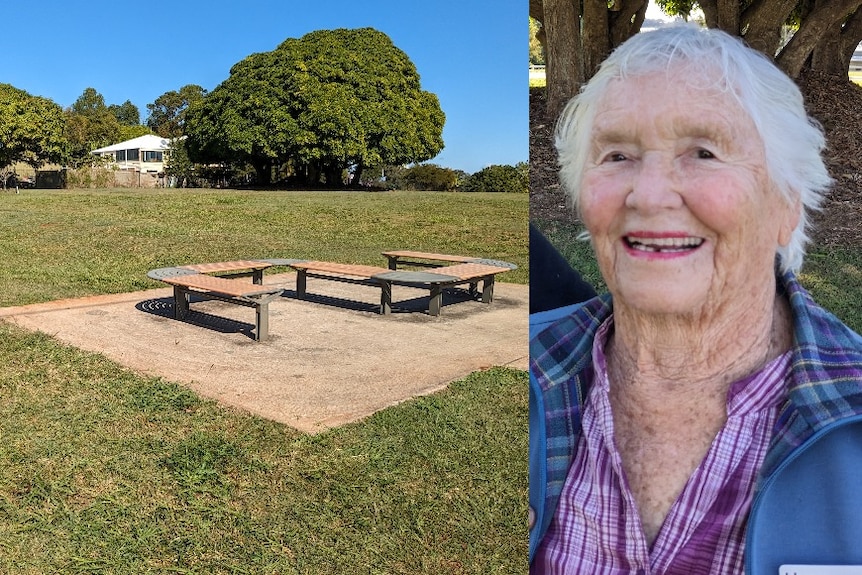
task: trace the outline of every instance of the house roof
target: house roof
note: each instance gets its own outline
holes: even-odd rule
[[[141,136],[122,142],[94,150],[90,153],[98,154],[112,152],[129,149],[156,150],[167,150],[170,145],[170,140],[156,135],[149,134]]]

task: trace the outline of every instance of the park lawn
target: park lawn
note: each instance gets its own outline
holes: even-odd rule
[[[60,344],[53,338],[0,323],[0,572],[21,574],[62,573],[447,574],[523,572],[526,568],[527,416],[527,374],[502,367],[474,373],[440,393],[406,402],[344,427],[313,436],[203,399],[170,381],[138,375],[101,356]],[[474,254],[516,262],[524,272],[514,280],[527,281],[527,196],[319,192],[153,191],[42,191],[0,196],[0,245],[5,256],[1,277],[4,305],[154,287],[144,274],[153,267],[240,257],[310,257],[380,264],[379,250],[398,247]]]
[[[96,294],[119,293],[160,286],[145,276],[149,269],[201,262],[254,258],[286,258],[311,259],[386,266],[381,250],[406,249],[470,255],[513,262],[520,267],[500,278],[503,282],[527,283],[528,194],[408,192],[299,192],[158,189],[154,190],[36,190],[0,196],[0,249],[4,255],[0,286],[0,307]]]
[[[862,308],[857,303],[862,300],[862,256],[858,250],[843,248],[825,248],[811,245],[799,276],[800,283],[809,291],[816,302],[830,311],[858,333],[862,333]],[[581,229],[578,225],[547,221],[536,221],[537,225],[575,268],[600,291],[606,291],[606,289],[589,243],[578,238]]]

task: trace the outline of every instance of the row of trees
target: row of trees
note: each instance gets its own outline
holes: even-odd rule
[[[794,79],[809,70],[846,77],[853,52],[862,39],[862,0],[655,0],[665,13],[688,18],[694,9],[699,8],[708,27],[721,29],[744,39],[749,45],[773,58],[778,66]],[[544,49],[546,64],[548,115],[555,119],[567,100],[576,94],[581,84],[590,78],[611,50],[639,31],[644,21],[649,0],[529,0],[530,17],[540,23],[541,29],[537,36]]]
[[[0,170],[16,162],[26,162],[36,167],[48,162],[77,166],[94,160],[89,151],[150,132],[174,140],[170,170],[182,180],[204,165],[210,171],[237,173],[252,170],[257,184],[269,184],[276,177],[305,185],[360,183],[366,170],[423,162],[437,155],[443,149],[442,130],[446,119],[435,94],[421,90],[419,74],[407,55],[376,29],[317,30],[298,39],[288,39],[272,51],[251,55],[232,67],[229,77],[211,92],[191,84],[164,94],[147,106],[150,116],[142,126],[138,110],[129,100],[121,105],[107,105],[99,93],[90,88],[68,109],[8,85],[0,85]]]
[[[472,174],[432,164],[424,164],[408,167],[398,167],[390,169],[385,174],[385,180],[374,183],[392,189],[448,191],[522,193],[528,192],[529,174],[529,166],[526,162],[515,165],[492,165]]]

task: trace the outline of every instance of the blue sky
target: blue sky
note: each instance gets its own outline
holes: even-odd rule
[[[5,3],[3,32],[0,36],[0,81],[68,107],[89,87],[96,89],[110,106],[130,100],[140,109],[142,123],[148,115],[146,106],[164,93],[192,83],[211,90],[228,77],[230,67],[252,53],[272,50],[283,40],[320,29],[372,27],[385,33],[415,62],[424,89],[437,94],[447,118],[444,134],[445,148],[432,162],[471,173],[491,164],[512,164],[528,160],[528,132],[527,3],[523,0],[438,0],[414,3],[401,0],[246,0],[242,2],[220,0],[137,3],[133,2],[26,0]]]

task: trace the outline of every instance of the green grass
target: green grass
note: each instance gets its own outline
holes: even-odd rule
[[[520,268],[500,278],[506,282],[527,283],[527,194],[473,194],[398,192],[376,193],[346,192],[284,192],[193,190],[138,190],[48,191],[39,190],[0,196],[0,251],[5,257],[0,281],[0,307],[94,294],[115,293],[157,287],[157,283],[145,277],[149,269],[199,262],[247,258],[303,258],[375,265],[386,264],[380,252],[386,249],[406,249],[467,254],[513,262]]]
[[[531,71],[529,78],[529,88],[542,88],[546,86],[546,78],[544,72],[540,73],[534,73]]]
[[[816,301],[835,315],[857,332],[862,333],[862,306],[857,305],[862,299],[862,254],[857,250],[842,248],[820,248],[811,245],[799,277],[800,281]],[[607,291],[588,241],[579,240],[577,237],[581,229],[578,225],[547,221],[536,221],[537,225],[575,268],[600,291]]]
[[[208,401],[169,381],[138,375],[101,356],[63,345],[52,338],[0,323],[0,573],[66,573],[107,574],[170,573],[221,574],[420,574],[517,573],[526,570],[527,373],[500,368],[475,373],[439,393],[386,409],[361,422],[312,436]],[[184,191],[34,192],[1,196],[0,242],[5,258],[1,279],[6,305],[78,295],[154,287],[143,276],[150,267],[237,257],[312,257],[380,264],[380,249],[399,247],[473,253],[519,263],[526,281],[526,195],[370,194]]]

